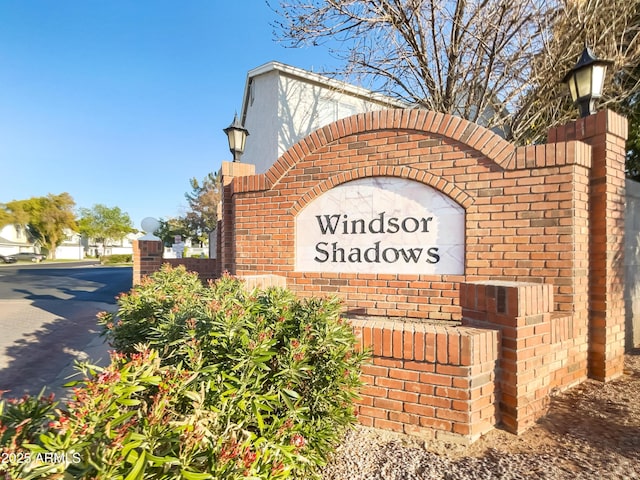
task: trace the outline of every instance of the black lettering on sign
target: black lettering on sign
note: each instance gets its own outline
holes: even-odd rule
[[[324,215],[324,223],[321,215],[317,215],[316,217],[322,234],[327,234],[327,232],[331,234],[335,234],[340,215]]]
[[[348,214],[332,214],[316,215],[316,217],[321,235],[334,235],[338,232],[344,235],[352,235],[375,234],[397,233],[401,230],[407,233],[429,233],[429,223],[433,221],[433,217],[406,217],[402,219],[395,217],[386,217],[387,213],[383,211],[378,213],[374,218],[368,221],[362,218],[350,219]],[[337,230],[340,223],[341,229]]]
[[[348,252],[336,242],[318,242],[315,247],[316,255],[313,259],[319,263],[325,263],[329,261],[333,263],[395,263],[400,261],[403,263],[412,263],[417,264],[421,259],[425,251],[423,247],[409,248],[401,248],[387,247],[382,249],[378,240],[370,248],[350,247]],[[439,247],[431,247],[426,250],[426,263],[433,264],[440,262]]]
[[[427,255],[429,258],[427,259],[427,263],[434,264],[439,262],[440,260],[440,256],[438,253],[439,248],[437,247],[432,247],[427,250]]]
[[[324,251],[323,247],[325,248],[329,245],[328,244],[327,242],[319,242],[316,246],[315,250],[320,254],[324,256],[323,257],[319,257],[317,256],[313,259],[317,262],[321,263],[325,263],[329,258],[329,253],[325,250]]]

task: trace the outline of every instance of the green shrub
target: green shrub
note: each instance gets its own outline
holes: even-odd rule
[[[340,303],[334,299],[297,299],[289,290],[277,289],[246,291],[238,280],[227,276],[204,287],[195,274],[167,266],[119,298],[117,316],[106,313],[99,315],[109,341],[122,353],[114,354],[110,367],[97,371],[75,391],[75,400],[49,416],[51,422],[27,447],[31,453],[73,451],[81,460],[62,466],[40,465],[28,472],[23,464],[17,478],[45,478],[64,471],[68,478],[223,479],[314,478],[348,426],[355,422],[353,402],[360,384],[359,369],[365,355],[354,350],[355,338],[350,327],[340,318]]]
[[[32,414],[34,407],[27,408],[27,402],[14,403],[0,418],[8,432],[39,426],[40,434],[20,437],[21,442],[3,443],[3,450],[10,461],[2,464],[10,479],[55,478],[64,474],[64,478],[97,479],[123,478],[132,479],[194,479],[287,478],[296,464],[306,462],[303,450],[295,445],[278,444],[256,435],[232,421],[227,412],[233,410],[222,402],[220,411],[204,407],[204,399],[210,386],[201,374],[173,365],[162,367],[157,352],[142,347],[139,352],[128,356],[115,354],[109,367],[103,369],[95,368],[91,379],[80,383],[74,390],[74,400],[55,412],[39,408],[37,416]],[[42,419],[48,419],[46,426],[42,426]]]
[[[177,322],[176,316],[179,311],[182,315],[196,315],[203,310],[203,305],[212,294],[209,288],[202,284],[197,274],[185,270],[184,265],[174,269],[165,263],[160,271],[149,277],[143,277],[142,282],[131,289],[129,293],[123,293],[118,298],[118,311],[116,316],[105,312],[99,313],[99,321],[104,327],[109,342],[118,352],[133,353],[139,343],[148,343],[161,350],[161,355],[167,355],[172,350],[166,346],[175,338],[170,339],[159,334],[160,330],[167,330],[168,326]]]
[[[113,254],[115,255],[110,255],[100,256],[100,260],[102,264],[114,264],[131,263],[133,260],[131,254]]]
[[[3,454],[2,460],[7,460],[7,454],[18,463],[29,452],[22,449],[22,446],[34,442],[45,426],[48,418],[57,404],[52,395],[44,397],[42,392],[37,396],[26,395],[19,399],[8,399],[0,401],[0,446],[4,447],[0,450]],[[4,391],[0,390],[0,400]],[[0,472],[2,472],[2,465],[3,461],[0,465]]]
[[[118,320],[106,313],[101,321],[108,328],[107,335],[114,346],[121,351],[131,351],[137,343],[145,342],[160,350],[164,363],[191,365],[196,361],[205,364],[210,381],[219,387],[211,390],[207,397],[207,405],[215,409],[223,396],[237,395],[237,408],[232,414],[235,421],[253,432],[270,438],[278,433],[281,419],[289,419],[297,432],[305,439],[313,465],[322,465],[347,426],[355,421],[353,403],[359,384],[359,368],[364,356],[354,351],[355,338],[350,327],[340,317],[341,305],[338,299],[297,299],[290,291],[274,288],[247,292],[239,280],[226,276],[207,286],[201,285],[196,274],[188,272],[182,267],[172,269],[168,265],[119,300]],[[262,396],[262,401],[255,401],[255,395]]]

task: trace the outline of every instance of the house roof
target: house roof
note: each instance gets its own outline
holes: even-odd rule
[[[10,240],[0,236],[0,245],[15,245],[19,246],[28,245],[27,243],[22,242],[18,242]]]
[[[246,120],[251,82],[253,78],[270,72],[277,71],[289,77],[295,78],[309,84],[314,84],[345,93],[353,97],[362,99],[371,102],[379,103],[392,108],[408,108],[407,104],[392,98],[370,90],[299,68],[288,65],[276,61],[272,61],[253,69],[248,72],[245,85],[241,117],[243,125]]]

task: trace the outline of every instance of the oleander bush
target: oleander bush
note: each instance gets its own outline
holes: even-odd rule
[[[135,286],[127,293],[121,294],[118,298],[118,311],[116,315],[105,312],[99,314],[98,319],[111,346],[120,353],[132,353],[136,351],[136,346],[141,343],[149,343],[155,348],[165,349],[164,354],[170,353],[171,349],[165,348],[171,341],[159,335],[159,329],[165,329],[169,325],[178,322],[176,314],[180,312],[180,316],[198,315],[212,294],[212,289],[202,283],[196,273],[188,272],[183,266],[172,268],[166,263],[160,271],[151,276],[143,278],[141,284]]]
[[[129,355],[114,354],[108,368],[92,367],[90,379],[80,382],[74,390],[74,400],[55,410],[48,401],[25,400],[6,402],[9,407],[0,416],[5,432],[3,447],[7,461],[3,463],[5,478],[25,479],[40,478],[123,479],[196,479],[285,478],[304,471],[296,466],[310,462],[304,455],[304,445],[283,420],[280,438],[269,439],[256,434],[231,419],[233,398],[223,399],[218,409],[206,408],[205,401],[210,385],[201,373],[172,365],[162,367],[157,351],[141,348],[139,352]]]
[[[11,459],[18,463],[25,453],[18,455],[18,448],[23,445],[33,443],[41,432],[46,420],[51,414],[56,404],[53,394],[44,397],[44,390],[37,396],[26,395],[19,399],[13,398],[5,399],[1,398],[6,391],[0,390],[0,443],[2,455],[0,459],[0,473],[2,473],[2,467]]]
[[[353,402],[360,384],[359,371],[366,354],[356,351],[352,328],[340,318],[340,303],[335,299],[298,299],[290,291],[274,288],[247,292],[240,281],[228,276],[203,286],[195,273],[167,266],[119,298],[117,314],[100,314],[107,338],[117,350],[109,367],[90,371],[89,378],[74,390],[74,400],[63,408],[43,410],[47,422],[34,418],[24,424],[38,424],[41,432],[26,443],[29,453],[75,451],[80,461],[64,465],[35,465],[29,472],[19,465],[21,475],[12,478],[48,478],[56,472],[71,475],[63,478],[225,479],[315,478],[347,427],[355,422]]]

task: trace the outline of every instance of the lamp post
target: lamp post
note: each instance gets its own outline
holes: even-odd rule
[[[606,60],[598,59],[588,47],[585,47],[577,63],[566,75],[562,81],[568,85],[573,102],[579,107],[580,117],[585,117],[590,115],[596,113],[595,104],[596,99],[601,97],[607,66],[614,62]]]
[[[246,138],[249,134],[248,130],[241,124],[237,118],[237,114],[235,113],[233,123],[228,127],[223,130],[228,138],[229,147],[230,151],[233,155],[233,162],[239,162],[240,158],[244,151]]]

